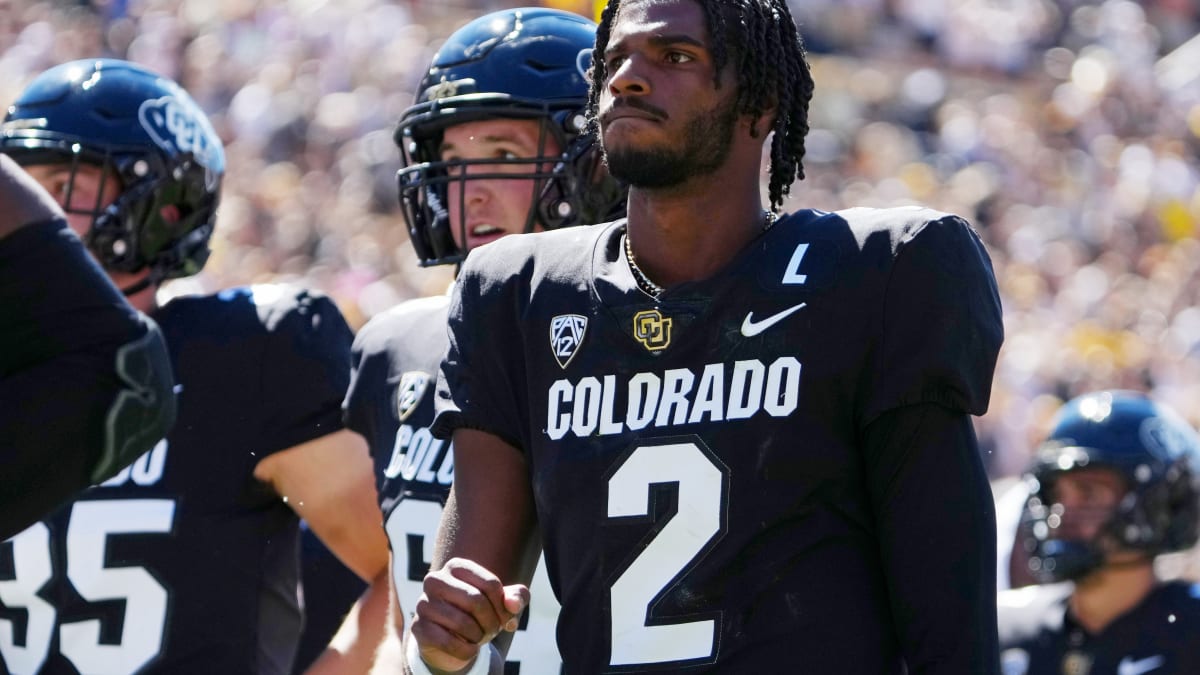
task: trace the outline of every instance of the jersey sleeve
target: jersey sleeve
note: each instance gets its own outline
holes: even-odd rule
[[[343,404],[343,419],[345,426],[369,439],[373,438],[372,432],[376,424],[374,411],[378,409],[371,398],[387,394],[386,376],[388,371],[385,362],[387,355],[385,345],[375,338],[377,324],[374,319],[363,326],[355,337],[351,348],[351,367],[348,387]]]
[[[898,240],[880,316],[879,340],[871,357],[863,422],[867,425],[889,409],[920,403],[936,403],[954,410],[982,415],[988,407],[993,373],[1003,337],[1003,331],[999,293],[989,257],[980,238],[965,221],[948,215],[908,229]]]
[[[867,428],[863,441],[867,483],[879,540],[879,549],[897,634],[910,672],[951,675],[965,673],[985,675],[998,672],[994,506],[969,415],[934,403],[922,403],[888,411]]]
[[[351,369],[349,385],[343,404],[343,419],[347,428],[361,435],[366,439],[375,469],[377,487],[381,485],[394,448],[397,429],[397,390],[399,383],[392,378],[398,358],[396,349],[410,344],[418,348],[427,346],[428,342],[410,334],[403,318],[398,315],[395,308],[375,316],[360,329],[355,337],[351,353]]]
[[[286,293],[284,299],[259,308],[260,316],[268,333],[263,369],[265,401],[263,452],[268,454],[300,444],[343,429],[342,402],[349,383],[350,355],[353,334],[336,305],[326,296],[306,291]]]
[[[60,220],[27,226],[0,241],[0,437],[5,438],[0,451],[0,539],[36,519],[80,489],[105,480],[144,453],[166,434],[176,417],[171,364],[158,325],[131,308],[64,222]]]
[[[527,417],[523,414],[525,390],[521,388],[524,366],[522,347],[526,341],[520,331],[522,303],[517,290],[522,274],[505,273],[493,261],[503,260],[517,252],[497,255],[505,244],[521,237],[511,237],[494,242],[488,249],[473,251],[466,261],[455,286],[448,314],[448,348],[439,373],[435,403],[436,415],[430,431],[439,438],[450,438],[456,428],[469,428],[488,432],[519,449],[527,447],[521,424]]]

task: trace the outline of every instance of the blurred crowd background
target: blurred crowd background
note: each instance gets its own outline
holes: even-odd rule
[[[1007,337],[997,372],[991,409],[977,426],[994,479],[1020,472],[1049,415],[1064,399],[1086,390],[1119,386],[1149,391],[1200,424],[1200,37],[1200,4],[1182,0],[792,0],[792,8],[811,51],[816,83],[805,180],[795,185],[787,209],[919,203],[963,215],[976,225],[990,248],[1004,302]],[[204,292],[239,284],[289,280],[334,296],[353,326],[404,299],[443,292],[453,270],[417,267],[397,205],[394,178],[399,156],[390,135],[438,44],[455,28],[480,13],[539,1],[429,0],[0,0],[0,101],[6,106],[39,71],[66,60],[99,55],[132,59],[179,80],[208,112],[227,145],[229,166],[212,259],[202,275],[168,285],[165,294]],[[541,0],[545,4],[593,15],[589,0]]]

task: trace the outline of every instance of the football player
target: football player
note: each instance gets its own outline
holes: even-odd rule
[[[65,223],[63,212],[46,191],[9,158],[0,154],[0,281],[0,439],[0,540],[17,533],[80,490],[108,478],[149,449],[166,433],[174,419],[175,401],[169,360],[157,324],[130,308]]]
[[[179,417],[173,430],[133,463],[0,546],[0,656],[13,673],[289,673],[301,622],[297,593],[297,530],[301,515],[361,577],[386,583],[386,553],[367,450],[360,436],[343,428],[339,404],[348,380],[351,332],[333,303],[322,295],[275,286],[256,286],[155,304],[155,290],[163,280],[197,273],[206,260],[225,164],[222,144],[202,111],[178,84],[141,66],[118,60],[96,59],[64,63],[37,76],[11,106],[0,130],[0,149],[26,168],[65,208],[68,222],[133,306],[152,315],[163,329],[177,384]]]
[[[1156,577],[1153,560],[1158,554],[1184,550],[1196,544],[1200,521],[1200,437],[1174,411],[1138,392],[1101,390],[1080,396],[1063,405],[1026,478],[1030,488],[1021,530],[1032,571],[1043,584],[1002,592],[998,601],[1003,673],[1015,675],[1200,673],[1200,586],[1181,581],[1166,582]]]
[[[610,220],[622,214],[624,192],[604,171],[592,136],[585,132],[586,72],[595,35],[595,24],[577,15],[550,9],[526,8],[495,12],[476,19],[452,34],[438,52],[394,133],[404,161],[397,177],[411,239],[423,265],[458,264],[476,247],[507,235]],[[447,295],[406,302],[371,320],[357,335],[353,355],[354,372],[346,401],[347,424],[367,437],[382,485],[380,496],[392,553],[392,579],[400,609],[411,612],[421,592],[421,583],[432,561],[436,530],[454,476],[451,445],[430,435],[437,368],[446,350]],[[558,606],[540,569],[533,582],[541,591],[509,653],[510,663],[524,674],[559,673],[561,664],[553,638]],[[393,620],[398,632],[402,629],[403,615],[397,611]]]
[[[412,619],[409,664],[416,672],[499,672],[497,650],[479,647],[515,626],[531,592],[526,585],[540,546],[561,611],[557,635],[566,672],[679,672],[686,668],[729,673],[997,673],[995,526],[991,496],[970,418],[985,411],[1002,333],[1000,303],[990,260],[977,234],[959,217],[920,208],[774,214],[801,168],[812,79],[795,24],[784,0],[610,0],[597,30],[589,99],[610,173],[629,184],[627,220],[503,239],[473,252],[462,266],[449,311],[450,346],[439,379],[433,435],[454,435],[455,474],[431,568]],[[769,211],[760,202],[760,164],[770,136]]]

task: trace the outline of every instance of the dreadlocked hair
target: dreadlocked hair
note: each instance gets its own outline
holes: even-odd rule
[[[808,110],[814,86],[802,39],[785,0],[691,0],[701,6],[705,14],[714,64],[714,82],[719,83],[719,74],[732,59],[737,77],[737,111],[757,119],[774,107],[769,173],[769,198],[772,211],[778,211],[793,182],[804,177],[805,138],[808,132]],[[590,131],[599,138],[598,102],[608,76],[604,58],[613,24],[623,0],[609,0],[600,17],[592,59],[587,109]]]

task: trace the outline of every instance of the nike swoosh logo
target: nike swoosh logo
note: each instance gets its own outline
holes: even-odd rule
[[[741,327],[741,333],[746,337],[751,337],[756,336],[797,311],[805,307],[807,303],[801,303],[756,322],[753,319],[753,312],[749,312],[746,316]]]
[[[1157,655],[1133,661],[1131,657],[1126,657],[1121,660],[1118,666],[1118,675],[1140,675],[1159,668],[1165,663],[1165,659],[1163,655]]]

